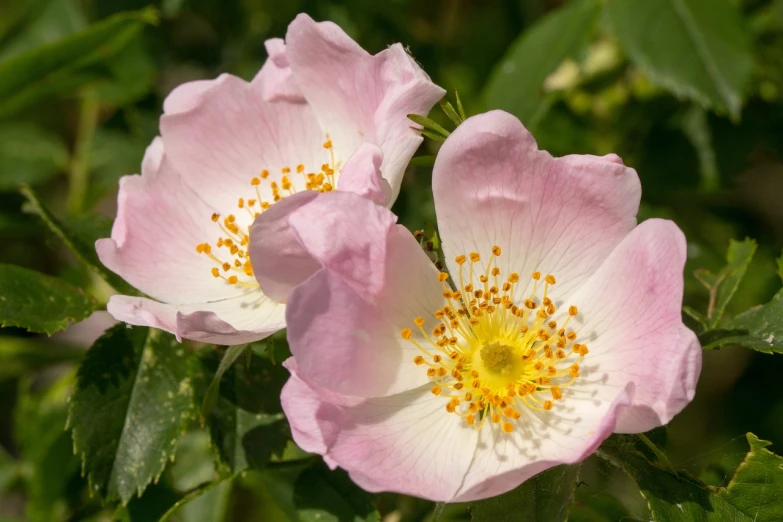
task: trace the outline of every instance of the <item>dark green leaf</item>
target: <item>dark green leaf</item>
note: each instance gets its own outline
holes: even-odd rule
[[[713,274],[705,269],[697,270],[694,275],[709,290],[709,303],[707,313],[708,327],[713,330],[720,321],[727,305],[734,295],[740,283],[744,277],[747,269],[756,251],[757,246],[754,240],[747,238],[741,241],[730,240],[726,258],[728,263],[719,273]]]
[[[320,463],[303,471],[298,477],[294,486],[294,501],[300,522],[368,522],[380,520],[380,515],[373,505],[372,496],[353,484],[347,474],[341,470],[330,471],[324,464]]]
[[[24,108],[43,97],[70,91],[82,85],[110,77],[112,72],[106,67],[106,61],[118,53],[145,25],[158,22],[155,9],[148,8],[140,11],[120,13],[54,43],[22,53],[0,64],[0,117],[5,117]]]
[[[95,240],[101,237],[106,237],[110,231],[110,220],[102,216],[93,216],[76,220],[72,229],[68,227],[60,221],[45,207],[36,193],[28,186],[22,186],[20,191],[28,201],[30,211],[39,216],[46,226],[63,241],[66,246],[91,270],[120,292],[129,295],[135,295],[139,293],[118,276],[106,268],[99,260],[94,246]]]
[[[533,522],[558,522],[566,520],[574,497],[574,491],[578,482],[580,465],[561,465],[545,471],[528,480],[514,490],[496,497],[471,503],[467,506],[473,522],[511,522],[521,520]]]
[[[67,327],[70,323],[81,321],[98,309],[98,303],[81,289],[59,279],[42,274],[38,272],[17,266],[0,264],[0,326],[7,327],[12,326],[24,328],[33,332],[51,334]]]
[[[211,522],[222,520],[227,508],[228,498],[231,492],[232,483],[230,479],[224,479],[219,481],[203,485],[184,496],[170,507],[157,522],[163,522],[172,519],[175,515],[180,522]]]
[[[73,383],[73,373],[67,373],[44,391],[37,393],[31,392],[29,383],[24,379],[19,391],[19,399],[15,411],[15,435],[24,465],[30,472],[24,474],[28,496],[26,508],[27,520],[31,522],[46,522],[65,519],[67,505],[64,498],[69,483],[79,472],[79,459],[73,454],[70,434],[64,430],[67,416],[67,396]]]
[[[708,486],[685,473],[666,470],[651,462],[634,446],[629,437],[612,437],[599,448],[597,455],[622,469],[635,480],[648,504],[654,521],[659,522],[679,521],[718,522],[769,522],[781,520],[783,516],[783,497],[779,494],[783,485],[783,459],[764,449],[769,443],[758,439],[749,433],[748,438],[751,448],[744,463],[740,465],[727,488],[716,488]]]
[[[0,380],[11,377],[17,377],[29,372],[65,362],[72,362],[79,361],[84,354],[84,350],[76,346],[58,343],[48,339],[37,337],[19,337],[1,336],[0,341]]]
[[[726,329],[709,332],[700,338],[705,349],[713,349],[733,345],[737,345],[765,353],[783,353],[783,290],[780,290],[769,303],[751,309],[735,317],[726,324]]]
[[[425,129],[441,135],[445,138],[449,136],[450,132],[433,120],[425,116],[414,114],[409,114],[408,117],[411,121],[420,125]]]
[[[78,372],[76,386],[71,402],[69,425],[72,430],[75,451],[81,456],[91,490],[100,493],[105,499],[118,498],[125,504],[135,493],[140,493],[161,474],[166,464],[173,456],[179,440],[189,422],[196,418],[197,414],[191,377],[190,355],[171,335],[155,330],[117,325],[102,336],[88,352]]]
[[[241,361],[233,365],[224,373],[219,385],[220,392],[215,406],[207,420],[213,442],[222,460],[234,474],[249,468],[259,469],[264,467],[274,455],[281,455],[290,437],[280,404],[279,391],[288,377],[287,371],[269,360],[252,354],[249,363]],[[217,363],[214,357],[204,358],[208,376],[214,374]]]
[[[24,12],[17,8],[17,20],[12,21],[13,26],[8,33],[0,37],[0,62],[20,53],[54,42],[82,29],[88,24],[83,11],[78,3],[74,0],[31,0],[26,2],[14,2],[20,6],[24,6]],[[0,19],[6,13],[0,13]]]
[[[484,93],[485,103],[489,108],[505,110],[514,114],[529,128],[533,128],[548,110],[550,101],[543,91],[544,81],[565,59],[575,57],[583,51],[596,29],[600,11],[599,3],[588,0],[577,0],[546,16],[525,32],[514,42],[504,57],[496,66],[490,78]]]
[[[36,184],[48,180],[66,168],[69,155],[66,145],[59,136],[29,123],[10,123],[0,126],[0,190],[16,190],[20,183]]]
[[[235,362],[244,351],[248,349],[248,344],[236,345],[228,347],[222,358],[217,370],[206,392],[201,409],[201,417],[207,417],[215,407],[219,396],[219,387],[222,376]]]
[[[737,119],[741,107],[743,91],[751,75],[753,64],[750,38],[736,9],[726,0],[612,0],[607,7],[613,30],[630,59],[648,75],[652,81],[679,96],[696,101],[705,107],[728,113]]]
[[[431,139],[435,141],[442,142],[446,141],[445,140],[444,136],[438,133],[433,132],[426,129],[425,129],[420,130],[420,131],[422,135]]]

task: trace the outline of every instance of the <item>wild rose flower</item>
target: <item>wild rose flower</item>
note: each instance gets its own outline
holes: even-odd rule
[[[322,194],[307,198],[281,230],[317,270],[291,291],[287,301],[288,338],[294,357],[286,363],[292,374],[281,396],[296,442],[305,450],[322,454],[328,464],[345,468],[359,485],[370,491],[395,491],[439,501],[465,501],[501,494],[551,466],[586,459],[611,432],[636,433],[665,424],[692,399],[701,364],[700,347],[695,335],[683,325],[680,313],[686,245],[682,232],[670,220],[650,219],[636,226],[640,189],[639,176],[615,155],[553,157],[537,148],[534,140],[517,119],[499,110],[468,119],[446,140],[435,163],[432,186],[447,272],[439,272],[388,210],[349,193]],[[305,277],[304,262],[292,271],[291,281]],[[317,241],[326,226],[331,233],[329,242]]]
[[[260,292],[248,255],[249,227],[255,217],[279,201],[299,191],[353,190],[389,206],[396,197],[405,167],[422,140],[407,118],[408,113],[426,113],[445,92],[433,83],[398,43],[372,57],[331,22],[317,23],[302,14],[289,26],[285,41],[276,38],[265,42],[270,57],[251,83],[230,75],[183,84],[166,97],[160,125],[162,137],[155,140],[146,152],[141,174],[121,179],[118,214],[110,239],[99,240],[96,247],[103,263],[153,299],[114,295],[107,308],[119,321],[162,328],[181,337],[222,344],[237,344],[260,339],[284,327],[284,306]]]

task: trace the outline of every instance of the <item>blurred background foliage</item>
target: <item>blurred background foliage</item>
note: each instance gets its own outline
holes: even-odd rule
[[[731,238],[755,238],[759,247],[726,313],[727,318],[771,299],[780,287],[775,264],[783,238],[783,1],[757,0],[384,0],[159,0],[0,0],[0,263],[27,267],[58,279],[28,279],[29,273],[13,272],[19,286],[59,288],[53,307],[65,314],[59,321],[32,329],[51,333],[98,310],[88,319],[51,337],[33,334],[9,318],[0,334],[0,520],[156,520],[164,514],[183,522],[221,520],[372,520],[411,521],[432,519],[434,504],[392,494],[369,497],[291,444],[277,399],[286,349],[282,336],[230,355],[237,360],[215,390],[207,391],[224,350],[201,347],[185,386],[156,393],[193,397],[196,410],[184,413],[170,446],[155,447],[157,466],[134,476],[138,484],[115,479],[134,458],[133,446],[123,458],[117,441],[105,440],[72,424],[101,418],[106,413],[74,401],[70,431],[65,430],[77,370],[87,347],[113,323],[102,309],[111,292],[128,288],[100,268],[90,245],[110,233],[119,176],[138,172],[144,150],[156,133],[163,98],[178,84],[227,72],[250,80],[265,60],[264,39],[284,36],[287,25],[298,12],[336,22],[372,54],[400,40],[453,101],[456,89],[469,114],[500,107],[517,115],[552,155],[617,153],[641,175],[644,193],[640,218],[663,217],[675,220],[689,237],[685,303],[697,318],[708,308],[709,293],[693,274],[698,269],[721,270]],[[782,358],[739,348],[707,351],[696,400],[657,437],[673,463],[712,485],[723,485],[747,450],[744,434],[750,430],[783,450]],[[634,485],[605,462],[592,456],[581,470],[571,520],[649,520],[648,508]],[[123,380],[136,361],[169,342],[118,328],[93,349],[79,371],[110,368],[121,346],[128,368],[117,373]],[[428,166],[413,166],[394,209],[403,224],[431,235],[435,227]],[[131,430],[147,421],[145,404],[131,403],[137,414],[119,419]],[[465,506],[445,506],[441,520],[470,518]],[[88,467],[80,463],[83,439],[98,445]],[[438,141],[427,140],[418,155],[434,156]],[[126,506],[100,502],[101,495],[129,501]],[[437,107],[430,116],[447,127],[448,119]],[[196,412],[206,394],[213,407]],[[91,392],[82,385],[74,397]]]

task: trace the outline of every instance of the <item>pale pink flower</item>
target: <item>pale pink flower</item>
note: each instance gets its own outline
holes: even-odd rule
[[[164,329],[181,337],[222,344],[236,344],[258,340],[284,327],[284,305],[266,297],[258,287],[248,255],[248,229],[255,216],[298,191],[352,190],[389,206],[397,196],[403,172],[422,139],[406,117],[410,113],[427,113],[443,94],[398,43],[372,57],[332,22],[317,23],[302,14],[290,25],[285,39],[267,40],[268,60],[251,83],[227,74],[216,79],[182,84],[167,97],[160,123],[161,135],[148,148],[140,174],[121,179],[117,216],[111,238],[98,241],[96,247],[103,263],[153,299],[114,295],[107,308],[117,320]]]
[[[281,395],[295,440],[304,450],[321,454],[330,465],[345,468],[359,485],[369,491],[395,491],[439,501],[464,501],[502,494],[548,467],[584,460],[611,432],[643,432],[666,423],[692,399],[701,364],[701,351],[696,336],[681,323],[681,306],[686,243],[682,233],[673,222],[653,218],[637,226],[640,185],[636,172],[624,166],[617,155],[553,157],[537,148],[534,139],[514,116],[497,111],[468,119],[445,141],[433,169],[433,192],[441,239],[451,282],[433,266],[416,241],[387,209],[349,193],[319,194],[298,205],[277,239],[278,248],[289,242],[289,262],[297,251],[304,257],[292,265],[291,282],[287,299],[288,340],[294,357],[286,363],[292,374]],[[259,243],[252,255],[277,256]],[[252,233],[265,232],[263,215]],[[329,241],[320,241],[325,229],[330,231]]]

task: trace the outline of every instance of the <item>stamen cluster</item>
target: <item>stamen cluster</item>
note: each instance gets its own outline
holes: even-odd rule
[[[424,318],[418,317],[413,321],[422,336],[418,339],[409,328],[402,329],[402,337],[416,345],[422,353],[414,358],[414,364],[427,367],[427,375],[434,383],[430,390],[433,394],[449,398],[446,410],[465,419],[466,423],[480,429],[488,419],[507,433],[511,433],[524,408],[539,411],[551,411],[555,402],[563,399],[563,389],[573,384],[580,374],[580,363],[588,353],[587,345],[576,343],[577,334],[568,328],[569,320],[578,314],[577,306],[570,306],[566,313],[560,312],[548,294],[549,288],[557,282],[553,274],[543,277],[539,271],[532,273],[532,292],[518,307],[513,300],[520,278],[515,272],[502,281],[500,270],[494,263],[501,254],[500,247],[494,246],[484,273],[477,273],[477,264],[482,260],[478,253],[458,256],[455,260],[459,268],[459,287],[455,290],[448,284],[449,274],[441,271],[438,276],[443,285],[444,306],[432,313],[438,323],[430,332],[426,331]],[[565,317],[562,324],[558,324],[557,316]],[[543,295],[538,297],[539,286],[543,286]]]

